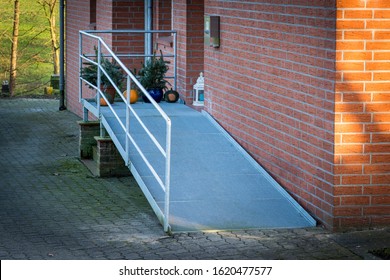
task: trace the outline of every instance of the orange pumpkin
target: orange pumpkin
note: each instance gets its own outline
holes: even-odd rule
[[[136,103],[138,99],[138,95],[137,90],[133,89],[131,89],[130,92],[130,103],[132,104]],[[127,98],[127,92],[126,89],[123,93],[123,94],[126,100]]]
[[[108,105],[104,98],[100,98],[100,105],[103,106],[108,106]]]

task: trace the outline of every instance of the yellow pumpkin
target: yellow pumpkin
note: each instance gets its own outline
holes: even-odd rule
[[[132,104],[136,103],[138,99],[138,95],[137,90],[133,89],[131,89],[130,92],[130,103]],[[126,100],[127,98],[127,92],[126,89],[123,93],[123,94]]]

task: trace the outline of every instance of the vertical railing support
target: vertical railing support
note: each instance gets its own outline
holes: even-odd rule
[[[164,213],[165,217],[164,222],[164,231],[168,233],[169,227],[169,220],[170,198],[170,177],[171,171],[170,173],[171,165],[171,121],[169,118],[166,123],[166,156],[165,177],[165,202]]]
[[[89,118],[88,117],[88,109],[84,107],[83,108],[83,121],[86,122],[87,122]]]
[[[106,136],[106,131],[104,127],[104,126],[100,120],[100,136],[101,138],[105,138],[107,135]]]
[[[173,33],[173,40],[174,56],[174,89],[177,90],[177,33]]]
[[[82,33],[79,33],[79,69],[82,69],[82,65],[83,61],[82,59],[83,47],[82,49],[83,43],[82,38]],[[83,97],[82,92],[82,81],[80,77],[79,79],[79,101],[80,103]]]
[[[145,31],[145,48],[144,46],[145,52],[145,59],[149,59],[149,58],[152,53],[152,33],[146,31],[151,31],[152,29],[152,0],[144,0],[144,5]]]
[[[97,109],[99,117],[100,119],[100,113],[101,115],[100,108],[101,88],[101,43],[102,42],[98,41],[97,54],[95,55],[99,56],[97,58],[97,64],[98,62],[97,69],[97,92],[96,97]]]
[[[125,102],[126,106],[126,129],[125,133],[126,137],[125,147],[126,153],[126,165],[128,165],[130,161],[129,158],[129,144],[130,146],[128,134],[130,134],[130,109],[131,85],[131,79],[129,75],[127,77],[126,93],[127,93]]]

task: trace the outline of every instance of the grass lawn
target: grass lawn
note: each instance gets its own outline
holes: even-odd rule
[[[50,39],[49,26],[42,7],[38,4],[36,0],[20,0],[20,10],[21,8],[18,50],[17,81],[16,95],[44,95],[44,87],[50,84],[50,77],[53,72],[53,68]],[[11,42],[13,22],[13,1],[7,0],[0,0],[0,83],[4,80],[9,80],[10,55],[11,49]]]

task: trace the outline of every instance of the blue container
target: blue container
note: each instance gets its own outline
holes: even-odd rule
[[[149,89],[148,92],[154,100],[158,103],[162,100],[163,96],[163,90],[161,89]],[[145,96],[143,95],[142,97],[145,103],[150,103],[149,99]]]

